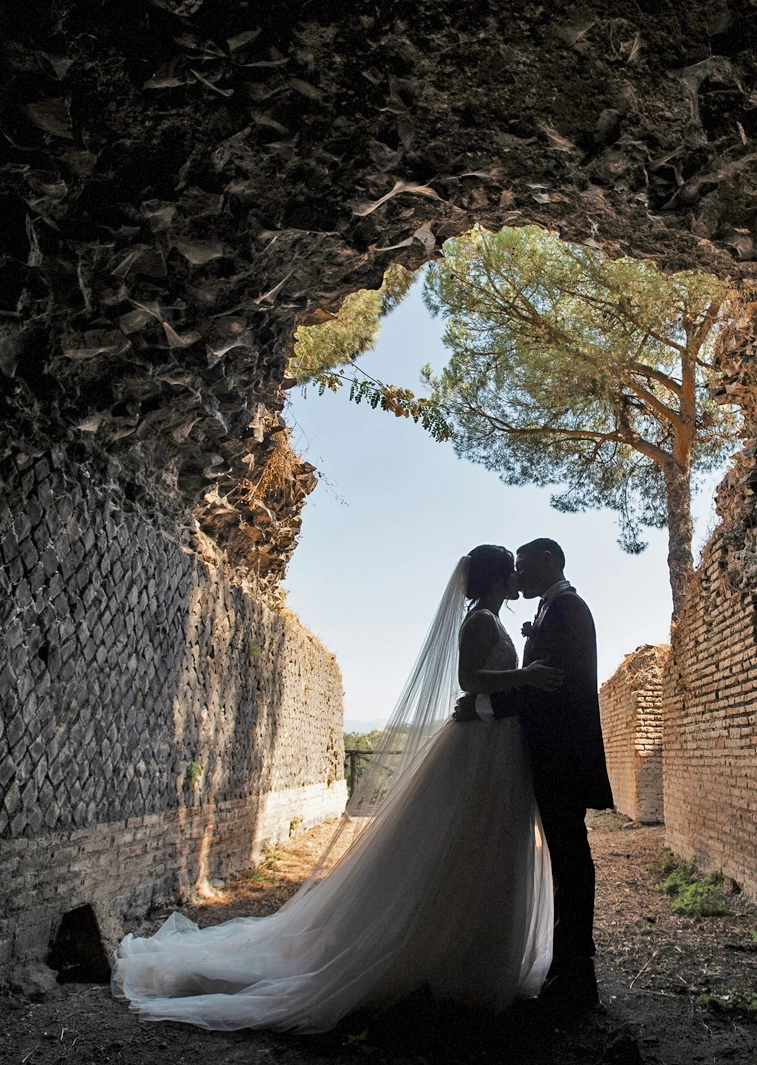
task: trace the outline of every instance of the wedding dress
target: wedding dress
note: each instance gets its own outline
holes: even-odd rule
[[[150,939],[124,938],[113,971],[113,990],[145,1019],[181,1021],[212,1029],[267,1028],[308,1032],[327,1031],[356,1006],[391,1004],[426,984],[435,996],[501,1009],[518,997],[537,995],[551,962],[552,894],[550,867],[516,717],[457,724],[450,716],[456,688],[455,640],[462,613],[465,567],[455,573],[398,708],[347,812],[344,823],[358,829],[355,840],[325,877],[316,872],[278,912],[263,918],[240,918],[202,929],[177,912]],[[513,669],[518,662],[512,643],[500,625],[500,637],[486,664],[486,669]]]

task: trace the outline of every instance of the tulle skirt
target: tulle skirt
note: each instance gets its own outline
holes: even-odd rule
[[[550,964],[553,910],[550,866],[516,717],[495,721],[445,724],[420,753],[371,821],[325,879],[310,881],[275,914],[262,918],[240,918],[204,930],[175,912],[152,938],[125,937],[120,946],[113,971],[113,987],[144,1019],[181,1021],[211,1029],[266,1028],[307,1032],[326,1031],[357,1006],[391,1004],[426,984],[436,996],[501,1009],[517,998],[537,995]]]

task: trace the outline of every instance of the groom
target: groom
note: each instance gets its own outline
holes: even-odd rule
[[[565,554],[555,541],[541,537],[517,549],[516,572],[519,589],[525,599],[540,598],[535,620],[522,628],[527,639],[522,665],[538,660],[564,671],[564,684],[552,692],[529,687],[519,689],[521,731],[532,762],[535,793],[551,858],[555,905],[554,958],[541,999],[562,1011],[579,1012],[598,1002],[593,960],[595,950],[592,934],[594,908],[595,874],[585,823],[586,810],[613,807],[613,799],[606,768],[599,713],[595,629],[590,610],[564,576]],[[490,696],[495,718],[513,713],[512,692]]]

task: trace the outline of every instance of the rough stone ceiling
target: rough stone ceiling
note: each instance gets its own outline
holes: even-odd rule
[[[656,260],[666,268],[704,267],[735,278],[757,275],[757,9],[753,3],[715,0],[524,4],[490,0],[347,3],[216,0],[41,0],[5,9],[0,190],[5,228],[0,335],[5,456],[58,441],[86,461],[116,460],[121,481],[135,499],[195,508],[207,530],[228,547],[249,517],[240,486],[262,468],[277,439],[287,352],[294,326],[320,308],[334,309],[348,291],[377,285],[392,257],[414,268],[436,253],[444,239],[480,221],[491,227],[538,221],[571,239]],[[301,496],[312,482],[309,469],[300,468]]]

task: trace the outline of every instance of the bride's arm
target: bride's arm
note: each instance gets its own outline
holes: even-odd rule
[[[464,689],[479,694],[491,694],[508,691],[514,688],[525,686],[535,687],[545,690],[553,690],[563,685],[563,671],[548,666],[540,661],[535,661],[527,667],[517,669],[497,671],[489,670],[477,670],[468,675],[469,686]],[[460,678],[461,688],[463,685]]]
[[[475,677],[481,670],[499,637],[499,632],[493,615],[487,612],[479,611],[467,618],[461,630],[459,648],[458,681],[462,691],[477,693],[481,690],[476,686]]]
[[[524,685],[553,690],[562,684],[563,672],[536,661],[524,669],[500,670],[487,670],[482,668],[499,638],[499,630],[493,615],[488,612],[480,611],[470,617],[461,631],[459,657],[458,681],[463,691],[479,694],[491,694],[510,690]]]

